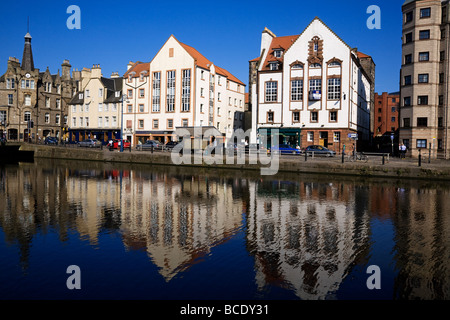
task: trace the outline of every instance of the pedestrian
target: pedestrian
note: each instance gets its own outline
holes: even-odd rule
[[[407,150],[407,148],[405,144],[402,144],[401,148],[402,150],[402,159],[405,159]]]

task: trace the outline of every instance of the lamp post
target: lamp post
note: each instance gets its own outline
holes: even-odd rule
[[[121,140],[120,152],[123,152],[123,114],[124,102],[127,98],[127,95],[125,94],[122,95],[121,106],[121,123],[120,142]]]
[[[138,85],[137,84],[137,78],[135,77],[134,87],[126,82],[125,84],[134,90],[133,95],[134,93],[134,113],[133,130],[135,138],[136,138],[136,121],[137,105],[137,101],[138,89],[143,86],[147,84],[147,78],[142,84]],[[149,72],[145,70],[140,73],[141,76],[146,77],[148,73]],[[131,75],[133,76],[137,74],[135,73],[137,72],[133,71],[129,73],[129,77]],[[136,141],[134,141],[134,142],[136,146]]]

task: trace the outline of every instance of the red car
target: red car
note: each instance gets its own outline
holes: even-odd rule
[[[120,140],[114,140],[113,143],[113,149],[120,149],[120,144],[119,146]],[[125,140],[123,141],[124,145],[124,149],[129,148],[130,148],[131,143],[127,140]]]

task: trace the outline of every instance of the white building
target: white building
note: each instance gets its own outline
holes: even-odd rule
[[[97,139],[101,141],[105,144],[111,139],[115,138],[120,139],[121,121],[121,112],[122,78],[115,72],[110,79],[103,77],[101,69],[99,65],[94,65],[92,69],[84,68],[81,72],[81,80],[79,84],[78,90],[68,104],[68,115],[69,141],[82,141],[86,139]]]
[[[143,87],[142,108],[143,112],[131,112],[133,116],[124,114],[125,122],[136,121],[128,129],[134,128],[135,141],[144,141],[148,139],[154,139],[166,143],[176,138],[175,133],[176,128],[183,127],[188,128],[201,127],[206,128],[213,127],[217,129],[225,139],[231,137],[233,130],[244,127],[245,84],[226,70],[217,66],[193,48],[180,42],[172,34],[149,64],[149,68],[145,68],[145,64],[138,64],[130,68],[125,75],[124,86],[125,93],[133,90],[133,100],[136,96],[135,90],[141,90],[128,87],[146,83]],[[131,111],[136,110],[136,103],[129,99],[125,111],[131,107]],[[129,79],[131,71],[139,67],[139,71]],[[149,70],[149,74],[141,75],[143,70]],[[136,99],[140,102],[140,96]]]
[[[357,50],[350,47],[319,19],[315,18],[300,35],[278,37],[266,28],[262,33],[260,56],[256,65],[257,75],[255,83],[250,83],[252,110],[252,131],[251,142],[257,142],[261,129],[267,129],[268,134],[273,129],[278,129],[280,133],[279,143],[286,143],[295,146],[322,145],[340,153],[344,144],[350,145],[354,142],[347,137],[352,133],[358,133],[360,141],[370,140],[370,112],[372,77],[363,69]]]
[[[127,96],[127,98],[124,102],[123,111],[123,120],[124,138],[132,143],[132,145],[136,145],[135,137],[137,137],[149,135],[152,129],[152,123],[150,119],[148,119],[151,113],[150,94],[150,63],[137,62],[135,63],[130,62],[128,65],[127,70],[123,77],[123,94]],[[144,142],[143,137],[140,142]]]

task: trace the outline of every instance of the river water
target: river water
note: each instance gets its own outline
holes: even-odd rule
[[[251,299],[284,300],[354,299],[375,300],[422,299],[429,300],[450,299],[450,184],[427,181],[384,179],[366,179],[338,176],[282,174],[261,177],[258,172],[232,171],[164,166],[157,167],[47,160],[40,160],[30,164],[0,166],[0,299]],[[68,289],[69,278],[80,285],[79,289]],[[68,266],[78,266],[78,273],[68,272]]]

